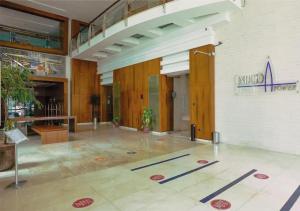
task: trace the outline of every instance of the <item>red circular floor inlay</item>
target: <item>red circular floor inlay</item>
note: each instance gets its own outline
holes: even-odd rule
[[[259,179],[267,179],[270,177],[268,175],[262,174],[256,174],[253,176]]]
[[[230,202],[229,202],[225,200],[217,199],[212,201],[210,202],[212,203],[210,203],[212,207],[214,207],[216,209],[222,210],[229,209],[231,206]]]
[[[79,199],[74,202],[73,202],[72,206],[75,208],[82,208],[90,206],[92,203],[93,205],[94,200],[91,198],[81,198],[83,199]]]
[[[154,175],[149,178],[152,180],[157,181],[161,180],[165,178],[163,175]]]
[[[209,162],[206,160],[198,160],[197,163],[202,164],[207,164]]]

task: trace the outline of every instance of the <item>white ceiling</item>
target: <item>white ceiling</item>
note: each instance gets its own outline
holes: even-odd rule
[[[85,22],[89,22],[92,20],[117,0],[9,0],[9,1],[37,9],[64,16],[73,19],[79,20]]]

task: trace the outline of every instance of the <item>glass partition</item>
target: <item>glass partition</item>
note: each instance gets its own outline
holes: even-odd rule
[[[57,50],[62,51],[64,47],[65,25],[65,21],[35,15],[30,12],[25,12],[17,10],[4,7],[0,7],[0,41],[2,46],[21,48],[31,50],[42,49],[40,48],[48,49],[43,52],[49,52],[49,49]]]
[[[42,48],[46,48],[61,49],[62,47],[62,42],[60,37],[48,35],[39,34],[31,31],[23,30],[15,28],[2,25],[0,25],[0,41],[10,42],[12,43],[24,45],[29,45]]]
[[[159,112],[159,106],[160,102],[159,93],[159,75],[155,75],[153,76],[149,76],[148,82],[149,84],[149,106],[152,110],[153,114],[153,124],[152,124],[154,132],[155,131],[159,131],[160,129],[160,124],[159,119],[160,121]]]
[[[113,87],[113,118],[119,117],[119,121],[121,120],[120,105],[120,82],[114,82]]]

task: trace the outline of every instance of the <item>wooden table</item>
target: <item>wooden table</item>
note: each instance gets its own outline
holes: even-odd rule
[[[42,144],[49,144],[56,143],[67,142],[68,140],[68,135],[67,128],[62,126],[48,125],[42,125],[38,126],[33,126],[31,129],[37,133],[41,136]]]

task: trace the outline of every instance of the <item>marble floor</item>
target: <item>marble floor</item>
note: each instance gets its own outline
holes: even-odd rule
[[[223,144],[217,145],[194,143],[187,139],[171,136],[155,136],[138,132],[127,131],[105,125],[100,127],[95,131],[88,127],[81,128],[79,132],[71,136],[71,141],[67,143],[47,145],[41,145],[38,137],[32,137],[30,141],[21,145],[19,149],[20,179],[28,180],[21,189],[5,189],[7,185],[13,181],[13,171],[0,172],[0,211],[22,210],[27,211],[54,211],[75,210],[79,207],[87,206],[79,210],[120,211],[159,211],[174,210],[178,211],[215,210],[227,207],[227,210],[268,210],[272,211],[281,209],[294,193],[299,194],[296,190],[300,184],[300,156]],[[288,210],[300,211],[300,198],[294,203],[287,203]]]

